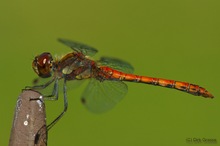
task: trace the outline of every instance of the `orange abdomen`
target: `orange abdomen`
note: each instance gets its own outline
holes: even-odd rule
[[[202,96],[206,98],[214,98],[214,96],[204,88],[197,85],[185,82],[178,81],[165,79],[160,78],[156,78],[144,76],[142,76],[131,74],[124,73],[110,68],[108,67],[100,67],[102,71],[109,74],[108,79],[117,79],[122,81],[126,81],[142,83],[154,85],[159,86],[176,89],[182,91],[198,96]]]

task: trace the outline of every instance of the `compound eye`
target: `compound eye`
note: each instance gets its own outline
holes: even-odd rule
[[[52,58],[50,53],[45,53],[41,54],[38,58],[38,64],[43,67],[44,65],[45,67],[51,64]]]
[[[44,53],[43,53],[40,55],[36,57],[35,58],[32,64],[32,66],[34,70],[38,75],[39,76],[43,78],[46,78],[51,76],[52,70],[52,63],[53,59],[50,53],[46,52]]]

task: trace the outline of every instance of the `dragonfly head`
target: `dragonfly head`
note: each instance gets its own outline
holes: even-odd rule
[[[51,76],[52,75],[53,59],[51,54],[47,52],[45,52],[40,55],[36,56],[32,63],[32,67],[34,71],[38,74],[39,77],[46,78]]]

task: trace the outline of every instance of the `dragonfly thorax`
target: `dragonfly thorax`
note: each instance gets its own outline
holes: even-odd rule
[[[69,53],[64,56],[59,60],[59,59],[55,61],[53,66],[54,72],[56,77],[60,78],[64,78],[67,80],[72,80],[76,79],[79,80],[91,77],[92,68],[93,68],[94,61],[91,60],[86,58],[85,57],[82,53],[70,52],[72,53]]]

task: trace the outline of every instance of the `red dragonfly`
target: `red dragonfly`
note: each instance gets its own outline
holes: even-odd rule
[[[104,112],[114,107],[126,94],[128,90],[127,85],[122,81],[127,81],[132,82],[149,84],[159,86],[176,89],[197,96],[201,96],[207,98],[214,98],[214,96],[204,88],[197,85],[185,82],[178,81],[159,78],[155,78],[151,77],[132,74],[134,69],[130,64],[121,60],[107,57],[103,57],[98,61],[94,61],[88,57],[95,55],[98,51],[94,48],[84,44],[77,42],[64,39],[58,39],[58,41],[68,46],[74,50],[70,53],[64,56],[60,59],[53,60],[52,56],[49,52],[45,52],[38,56],[36,56],[32,64],[33,69],[37,73],[39,77],[44,78],[52,78],[44,84],[31,87],[27,87],[36,90],[43,89],[54,83],[53,90],[51,95],[46,95],[47,99],[54,100],[58,100],[58,81],[63,80],[64,108],[63,112],[50,124],[48,126],[48,130],[63,116],[67,109],[68,105],[67,98],[66,83],[69,81],[90,79],[89,83],[82,95],[81,101],[85,106],[88,110],[93,112],[98,113]]]

